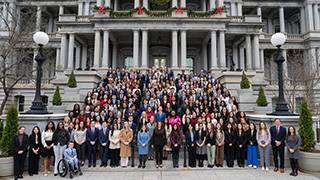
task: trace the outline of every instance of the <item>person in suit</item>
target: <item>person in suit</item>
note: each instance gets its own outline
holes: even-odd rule
[[[281,125],[281,120],[278,118],[274,119],[274,121],[275,125],[270,128],[271,140],[272,149],[273,153],[274,163],[274,172],[277,172],[279,169],[279,164],[278,157],[280,160],[280,173],[284,173],[284,152],[285,146],[286,132],[286,128],[282,126]]]
[[[146,129],[146,125],[142,125],[141,129],[138,133],[137,139],[138,145],[139,163],[140,161],[138,168],[145,168],[146,166],[147,154],[148,156],[149,148],[150,134],[148,133]]]
[[[95,122],[93,121],[91,121],[90,126],[91,127],[87,129],[86,140],[87,140],[88,154],[88,160],[89,162],[88,167],[91,167],[93,164],[93,167],[96,167],[96,143],[98,138],[99,132],[99,131],[95,126]]]
[[[225,150],[227,166],[229,167],[233,167],[234,165],[235,145],[236,146],[235,132],[232,124],[229,122],[226,127],[225,134]]]
[[[70,168],[70,178],[72,179],[75,172],[75,170],[80,170],[79,167],[79,161],[77,157],[77,153],[75,148],[74,147],[74,142],[72,141],[71,140],[68,144],[68,149],[67,147],[64,151],[64,158],[67,162]],[[79,175],[82,175],[82,172],[80,171]]]
[[[107,167],[108,157],[108,152],[109,134],[109,130],[106,121],[103,121],[102,126],[102,128],[100,129],[98,137],[100,145],[100,155],[101,163],[100,167]]]
[[[38,126],[34,126],[36,127],[33,127],[31,135],[29,137],[29,151],[28,168],[28,172],[30,176],[37,175],[39,170],[39,161],[41,149],[42,149],[41,136],[40,130]]]
[[[237,126],[236,138],[237,150],[237,163],[239,167],[244,167],[245,155],[246,151],[245,148],[247,141],[246,134],[241,123],[240,122]]]
[[[13,154],[14,162],[14,179],[16,180],[19,178],[23,178],[23,176],[25,161],[27,153],[28,145],[28,137],[26,133],[25,132],[25,128],[26,127],[22,126],[18,128],[18,134],[13,137],[13,150],[14,156]]]
[[[166,113],[163,112],[163,110],[162,106],[159,106],[158,111],[155,115],[155,118],[156,122],[164,122],[164,121],[166,118]]]
[[[286,139],[286,143],[288,150],[289,154],[288,154],[290,161],[290,166],[291,164],[292,172],[289,174],[292,176],[297,176],[298,174],[299,166],[298,166],[299,148],[301,140],[300,139],[299,135],[297,135],[296,130],[293,126],[290,126],[288,129],[288,133]]]
[[[164,127],[162,126],[162,122],[158,120],[156,128],[154,130],[152,138],[152,148],[156,149],[155,150],[156,168],[161,168],[163,167],[162,163],[163,157],[163,148],[165,144],[166,140],[166,136]]]
[[[170,135],[171,146],[172,148],[172,152],[173,168],[178,168],[179,166],[179,154],[180,148],[182,144],[183,136],[182,132],[179,127],[178,124],[174,124],[173,127],[173,129]]]
[[[188,152],[188,163],[191,168],[195,168],[196,166],[196,142],[195,138],[196,134],[191,123],[190,125],[189,123],[188,127],[188,131],[186,133],[186,141]]]
[[[258,165],[258,144],[256,136],[257,132],[256,127],[254,123],[250,123],[250,128],[247,132],[248,145],[247,148],[247,163],[249,167],[254,167],[252,168],[256,169]]]

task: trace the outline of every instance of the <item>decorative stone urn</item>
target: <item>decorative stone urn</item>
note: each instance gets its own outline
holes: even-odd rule
[[[308,152],[300,151],[299,164],[299,166],[302,171],[309,172],[315,172],[320,173],[320,152]]]
[[[1,178],[1,177],[10,176],[12,176],[14,173],[13,169],[13,165],[14,161],[13,162],[13,157],[0,157],[0,180]]]

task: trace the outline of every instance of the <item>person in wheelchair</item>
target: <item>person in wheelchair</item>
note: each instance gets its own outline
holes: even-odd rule
[[[75,142],[71,141],[68,143],[68,147],[64,152],[64,159],[67,163],[69,165],[70,171],[70,178],[73,178],[73,175],[78,171],[79,171],[79,175],[82,175],[82,173],[79,167],[79,161],[77,157],[77,153],[75,148],[74,147],[74,143]]]

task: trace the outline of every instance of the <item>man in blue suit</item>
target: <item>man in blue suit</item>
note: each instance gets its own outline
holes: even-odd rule
[[[274,162],[274,172],[277,172],[279,169],[279,167],[278,156],[280,160],[280,172],[283,173],[284,173],[284,156],[285,146],[286,132],[286,128],[282,126],[281,125],[281,120],[278,118],[274,119],[274,121],[275,125],[270,128],[271,139],[271,143],[273,152]]]
[[[91,167],[92,164],[94,168],[95,166],[96,168],[96,143],[98,138],[99,132],[99,131],[95,126],[95,121],[91,121],[90,128],[87,129],[86,138],[88,146],[88,160],[89,162],[88,167]]]
[[[162,106],[159,106],[158,111],[155,115],[155,118],[156,122],[164,122],[164,121],[166,117],[166,115],[163,111],[163,110]]]
[[[100,149],[100,155],[101,163],[100,167],[107,167],[108,157],[108,152],[109,136],[109,131],[108,126],[106,121],[105,120],[102,124],[102,128],[100,129],[98,139],[99,137]]]
[[[70,168],[70,178],[73,178],[74,171],[78,169],[80,170],[79,167],[78,168],[79,162],[79,161],[77,157],[77,153],[75,148],[74,147],[74,142],[72,141],[70,141],[68,145],[68,147],[69,148],[65,149],[64,154],[64,158],[67,162]],[[80,171],[80,175],[82,175],[82,172]]]

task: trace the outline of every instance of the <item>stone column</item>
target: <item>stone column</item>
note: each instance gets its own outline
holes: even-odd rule
[[[81,66],[82,70],[85,70],[87,67],[87,61],[88,51],[88,47],[86,46],[82,46],[82,50],[81,61]]]
[[[307,4],[308,19],[307,17],[308,21],[308,26],[310,31],[313,31],[314,29],[314,22],[313,18],[314,19],[313,15],[313,11],[312,4]]]
[[[136,69],[139,65],[139,30],[134,30],[133,33],[133,63],[134,61],[133,65]]]
[[[172,0],[172,8],[175,7],[179,6],[178,5],[177,0]]]
[[[284,57],[285,61],[283,64],[283,74],[284,76],[288,76],[287,60],[287,56],[286,49],[282,49],[282,56]]]
[[[79,46],[77,47],[76,48],[75,61],[75,65],[74,69],[77,70],[79,67],[80,69],[81,55],[81,47]]]
[[[258,6],[257,9],[257,15],[260,16],[260,22],[262,22],[262,13],[261,6]]]
[[[306,31],[306,22],[305,13],[305,9],[306,8],[302,7],[300,9],[300,21],[301,29],[301,33],[305,33]]]
[[[210,52],[211,58],[211,68],[209,69],[216,70],[218,69],[217,56],[217,32],[215,31],[211,31],[211,54]]]
[[[37,6],[36,21],[36,31],[40,31],[41,27],[41,20],[42,14],[42,10],[41,6]]]
[[[239,52],[240,62],[239,60],[240,64],[239,65],[241,70],[245,70],[245,54],[244,56],[245,52],[244,54],[245,51],[243,46],[241,46],[239,50]]]
[[[204,70],[208,70],[208,64],[207,49],[207,43],[202,43],[202,54],[203,64],[203,68]]]
[[[102,54],[103,52],[102,57],[102,67],[107,68],[109,67],[109,32],[108,30],[104,30],[103,33],[103,47]]]
[[[83,14],[83,3],[81,0],[78,4],[78,16],[82,16]]]
[[[220,51],[219,53],[220,65],[222,69],[226,69],[226,56],[225,52],[226,54],[225,49],[225,32],[223,31],[219,31],[219,51]]]
[[[183,8],[187,7],[186,6],[186,0],[180,0],[180,6]]]
[[[211,10],[215,9],[216,5],[216,0],[209,0],[210,2],[210,10]]]
[[[61,60],[61,52],[60,48],[56,48],[56,69],[55,67],[56,71],[62,70],[61,69],[61,64],[60,66]]]
[[[84,7],[84,15],[87,16],[90,14],[90,2],[85,2]]]
[[[251,37],[250,35],[246,35],[246,69],[248,70],[252,70],[252,56],[251,41]]]
[[[207,11],[207,2],[206,1],[208,0],[202,0],[202,11]]]
[[[138,8],[140,4],[139,0],[134,0],[134,8]]]
[[[59,6],[59,21],[61,20],[60,17],[60,15],[63,15],[64,13],[64,7],[63,6]]]
[[[100,31],[95,31],[95,37],[94,52],[94,59],[93,68],[98,68],[100,67],[100,63],[101,51],[100,53],[101,45],[101,36]]]
[[[143,7],[146,7],[144,8],[149,9],[149,7],[148,0],[143,0]]]
[[[47,29],[47,33],[52,33],[53,32],[53,28],[54,20],[52,16],[50,16],[48,20]]]
[[[237,11],[236,2],[231,2],[231,16],[237,16]]]
[[[267,23],[268,34],[273,34],[273,30],[272,19],[270,18],[268,18]]]
[[[180,54],[181,60],[181,68],[186,68],[187,66],[187,39],[186,30],[181,30],[180,34],[181,52],[181,56]]]
[[[264,49],[260,49],[260,59],[261,71],[264,72]]]
[[[172,48],[171,46],[172,52],[171,58],[172,60],[171,59],[172,64],[172,68],[177,68],[178,66],[178,34],[177,30],[173,30],[172,33],[172,46],[171,44]]]
[[[314,20],[315,22],[314,21],[315,30],[320,30],[320,24],[319,9],[318,4],[314,4],[313,7],[314,16]]]
[[[238,57],[238,46],[236,45],[234,45],[232,49],[233,55],[232,56],[232,60],[234,64],[234,68],[235,70],[239,68]]]
[[[113,43],[112,56],[112,68],[116,68],[117,66],[118,55],[117,50],[117,46],[119,46],[115,43]]]
[[[281,32],[285,32],[285,25],[284,12],[284,8],[282,7],[279,8],[279,12],[280,26],[280,30]]]
[[[261,69],[260,60],[260,55],[259,48],[260,50],[259,43],[259,35],[254,35],[253,40],[253,46],[254,46],[253,50],[254,50],[253,54],[255,66],[255,70],[259,70]]]
[[[61,44],[60,48],[61,46],[60,54],[61,58],[60,56],[60,62],[57,67],[58,67],[57,69],[61,70],[59,69],[63,70],[65,69],[65,65],[67,60],[67,34],[61,34]]]
[[[242,16],[242,2],[238,2],[237,5],[237,12],[238,12],[237,16]]]
[[[68,58],[67,69],[69,70],[73,70],[74,68],[74,42],[75,38],[74,34],[70,34],[69,37],[69,43],[68,54]]]
[[[142,65],[141,63],[142,68],[147,68],[148,66],[148,31],[146,30],[142,30]]]

